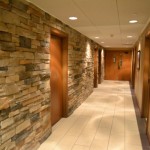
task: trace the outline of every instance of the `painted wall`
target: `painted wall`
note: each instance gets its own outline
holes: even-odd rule
[[[49,55],[50,43],[51,27],[59,29],[68,35],[68,114],[70,114],[93,92],[93,59],[94,47],[98,45],[86,37],[45,12],[41,10],[32,4],[24,0],[6,0],[4,1],[0,1],[0,134],[0,149],[13,149],[32,150],[37,149],[42,142],[50,135],[51,131],[50,102],[50,97],[51,93],[50,88],[50,53]]]

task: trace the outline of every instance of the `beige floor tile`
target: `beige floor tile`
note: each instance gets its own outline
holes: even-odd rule
[[[150,150],[150,147],[144,147],[136,145],[125,145],[125,150]]]
[[[104,114],[100,122],[99,128],[107,128],[109,130],[111,128],[113,119],[113,115],[110,113],[106,114]]]
[[[75,144],[75,143],[77,139],[77,137],[71,136],[66,136],[68,135],[64,136],[64,137],[59,143],[59,145],[71,145]]]
[[[56,146],[54,150],[71,150],[77,139],[77,137],[69,136],[64,136],[64,138],[62,138],[62,139]]]
[[[70,136],[78,137],[86,125],[88,123],[89,119],[88,117],[81,117],[77,120],[76,121],[67,133],[67,134],[65,135]]]
[[[90,146],[94,138],[94,135],[88,134],[89,133],[85,134],[80,135],[80,136],[77,141],[76,144],[79,145],[86,146]]]
[[[72,146],[70,145],[64,145],[60,144],[62,145],[58,145],[52,150],[72,150]],[[46,150],[50,150],[52,149],[48,149]]]
[[[65,118],[61,118],[58,123],[55,124],[52,128],[53,131],[63,124],[65,122]]]
[[[112,136],[110,139],[108,147],[108,150],[124,150],[124,146],[125,144],[124,140],[124,136],[116,136],[118,137],[114,136],[116,137]]]
[[[108,147],[108,149],[106,150],[125,150],[124,146],[122,145],[113,145],[115,146]]]
[[[111,135],[109,141],[109,145],[115,145],[120,144],[124,144],[125,137],[123,136],[125,135],[120,136],[122,135],[117,135],[113,134],[115,135]]]
[[[108,140],[94,140],[91,145],[90,150],[107,150],[108,144]]]
[[[94,116],[91,118],[90,119],[85,127],[82,131],[80,135],[79,136],[78,140],[76,142],[77,146],[78,145],[90,146],[92,142],[98,128],[100,120],[100,118],[96,119],[95,120]]]
[[[54,141],[52,140],[48,141],[46,140],[39,148],[38,150],[53,150],[56,146],[58,143],[58,141]]]
[[[52,129],[52,133],[50,137],[42,144],[38,150],[150,150],[150,148],[145,132],[145,121],[138,116],[137,117],[135,111],[129,83],[128,82],[114,81],[105,81],[101,84],[97,86],[99,87],[93,90],[95,91],[89,96],[85,102],[84,102],[76,109],[72,115],[67,118],[62,118]]]
[[[74,145],[73,149],[71,150],[90,150],[90,148],[85,146],[78,145]]]
[[[103,140],[108,141],[110,136],[110,133],[111,129],[103,128],[98,128],[98,129],[94,138],[96,140]]]
[[[125,148],[124,147],[124,143],[118,143],[114,144],[110,144],[108,147],[108,150],[124,150]]]
[[[139,134],[135,135],[129,135],[125,136],[125,144],[132,145],[142,146],[141,138],[140,138]]]

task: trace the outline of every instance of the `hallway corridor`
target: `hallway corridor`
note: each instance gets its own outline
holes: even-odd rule
[[[148,141],[145,132],[145,125],[144,120],[139,117],[139,113],[133,102],[130,87],[128,82],[112,81],[105,81],[96,89],[94,91],[88,98],[85,102],[80,105],[70,117],[61,119],[52,129],[53,131],[50,137],[42,144],[38,150],[148,150],[150,149]]]

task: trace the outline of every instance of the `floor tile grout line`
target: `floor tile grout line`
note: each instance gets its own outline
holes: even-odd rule
[[[108,147],[109,149],[110,139],[111,134],[114,121],[115,114],[116,110],[116,103],[115,106],[113,118],[111,128],[108,141],[107,150],[109,150]],[[118,93],[120,92],[116,93],[117,97],[118,95]],[[118,89],[118,91],[119,91],[119,90]]]
[[[110,139],[112,128],[114,120],[114,117],[115,115],[113,115],[113,120],[112,121],[111,128],[108,141],[107,148],[107,150],[108,150]],[[115,114],[115,108],[114,110],[114,114]],[[115,107],[116,109],[116,104]]]
[[[126,139],[125,134],[125,89],[124,87],[124,92],[123,96],[124,100],[124,150],[126,149],[125,142],[125,137]]]
[[[112,132],[112,128],[114,123],[115,114],[115,110],[114,109],[114,114],[112,123],[110,133],[108,144],[109,147],[110,137]],[[116,107],[115,106],[115,108],[116,108]],[[107,148],[108,150],[108,147]]]
[[[104,115],[105,109],[105,107],[101,118],[99,122],[99,124],[94,136],[92,141],[89,147],[89,150],[91,149],[92,144],[94,140],[98,130],[103,117]]]
[[[107,112],[106,115],[112,116],[111,119],[112,119],[110,125],[109,126],[108,136],[106,148],[110,150],[111,150],[111,138],[114,133],[118,133],[118,135],[122,135],[123,131],[122,133],[123,130],[119,130],[119,132],[113,130],[113,126],[118,124],[114,124],[116,123],[120,120],[117,121],[117,119],[121,117],[121,123],[124,120],[124,150],[126,150],[127,147],[128,149],[128,136],[126,137],[127,134],[131,132],[132,133],[130,130],[130,121],[132,121],[134,119],[134,113],[132,114],[132,111],[136,109],[134,108],[136,107],[132,108],[132,104],[134,106],[135,105],[130,102],[132,101],[130,97],[131,96],[132,96],[128,89],[128,86],[124,85],[122,86],[118,86],[117,84],[112,86],[118,87],[116,88],[118,89],[114,91],[112,87],[109,94],[107,90],[107,92],[104,92],[104,94],[107,93],[111,99],[111,93],[115,93],[112,95],[119,96],[121,97],[118,100],[116,96],[116,98],[114,102],[112,101],[107,101],[108,98],[105,99],[107,100],[101,103],[93,103],[94,105],[91,105],[91,103],[85,103],[87,104],[83,106],[85,110],[87,105],[90,108],[89,106],[96,106],[95,104],[100,104],[100,106],[104,106],[105,107],[101,107],[100,111],[98,111],[98,113],[102,115],[98,115],[100,120],[97,120],[96,127],[94,130],[95,131],[92,135],[92,138],[90,138],[90,146],[87,146],[86,143],[82,145],[82,143],[76,144],[76,142],[86,126],[87,126],[89,121],[88,117],[92,118],[91,111],[89,116],[87,116],[85,125],[81,131],[76,135],[78,136],[74,136],[73,141],[69,146],[70,149],[68,150],[73,149],[73,148],[75,145],[84,146],[89,148],[89,150],[94,147],[93,146],[92,144],[94,140],[95,138],[96,140],[96,134],[101,123],[103,118],[104,118],[105,112]],[[68,120],[70,121],[65,120],[60,124],[59,125],[56,130],[58,129],[62,129],[60,128],[64,123],[64,121],[68,121],[65,124],[67,125],[67,129],[63,129],[63,134],[62,134],[56,138],[56,146],[55,144],[53,149],[52,147],[53,150],[62,147],[57,147],[58,144],[62,144],[63,146],[63,143],[60,143],[65,136],[66,136],[69,131],[73,126],[72,124],[77,120],[78,120],[81,114],[82,114],[80,110],[74,117]],[[133,118],[132,120],[132,116],[128,120],[128,116],[130,116],[130,111],[133,116]],[[96,93],[100,93],[101,90],[96,90]],[[93,109],[93,113],[94,111],[97,116],[97,112],[95,111]],[[121,115],[120,116],[120,111],[123,114]],[[108,109],[105,111],[106,106]],[[124,119],[122,117],[124,113]],[[122,102],[122,97],[123,98],[123,104]],[[127,144],[125,143],[126,141],[127,138]],[[122,108],[122,103],[124,106]],[[124,108],[124,111],[121,109]],[[106,124],[109,124],[109,123],[106,122]],[[109,110],[109,108],[113,108]],[[148,148],[150,147],[146,147],[144,148]],[[107,89],[106,87],[105,91]],[[88,101],[91,102],[91,101],[92,100]],[[133,130],[135,128],[134,126]],[[137,122],[137,117],[136,120]],[[89,126],[90,128],[90,123]],[[46,150],[49,148],[45,149]],[[115,119],[116,117],[116,121]],[[126,124],[127,122],[127,126]]]
[[[54,150],[55,150],[55,149],[57,146],[65,136],[72,126],[71,126],[63,136],[58,142],[53,149]],[[79,119],[78,117],[77,120],[76,118],[74,122]],[[72,122],[72,124],[73,124],[73,123]]]
[[[71,126],[66,132],[64,135],[55,146],[53,149],[54,150],[55,150],[56,147],[62,140],[72,127],[72,125]],[[74,124],[74,122],[75,122],[80,118],[83,116],[80,116],[76,119],[75,119],[73,123],[71,123]],[[83,112],[83,111],[82,110],[82,112]],[[70,117],[71,117],[71,116],[70,115]]]
[[[77,144],[76,143],[80,136],[82,132],[87,125],[89,121],[87,121],[86,125],[85,125],[77,137],[73,145],[72,146],[71,150],[72,150],[74,145],[79,145]],[[86,146],[84,145],[82,145],[82,146]],[[92,115],[91,114],[91,116],[92,116]],[[81,145],[80,145],[80,146],[81,146]]]

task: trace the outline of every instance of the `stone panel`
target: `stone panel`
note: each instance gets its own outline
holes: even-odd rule
[[[19,75],[14,75],[12,76],[6,77],[6,83],[12,83],[18,81],[19,81]]]
[[[7,43],[8,42],[0,42],[0,50],[8,51],[12,52],[10,51],[15,51],[16,49],[15,44],[11,42]]]
[[[11,42],[12,40],[12,34],[7,32],[1,31],[0,32],[0,41],[4,41]]]
[[[2,143],[3,143],[15,135],[15,129],[11,129],[11,130],[2,135]]]
[[[13,124],[14,123],[14,119],[13,118],[9,118],[3,121],[1,121],[1,129],[3,129]]]
[[[20,41],[20,47],[31,48],[31,39],[30,38],[26,38],[26,37],[21,36],[19,37]]]
[[[7,84],[9,85],[5,85],[4,88],[3,88],[6,95],[10,95],[18,93],[20,89],[18,85],[17,87],[17,84]]]
[[[20,133],[22,131],[30,126],[31,124],[30,120],[27,120],[25,121],[16,127],[16,134]]]

